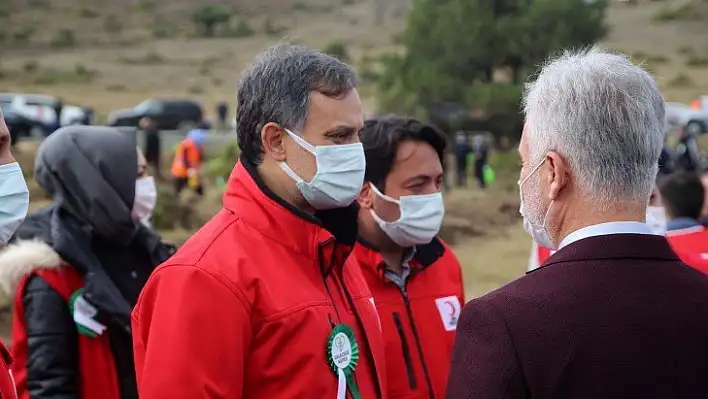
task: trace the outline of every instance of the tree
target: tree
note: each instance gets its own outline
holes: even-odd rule
[[[204,4],[195,9],[192,16],[194,22],[197,26],[198,30],[206,37],[213,37],[215,30],[218,25],[225,24],[230,21],[231,15],[227,9],[218,4]]]
[[[466,106],[499,112],[504,108],[517,114],[522,82],[548,55],[563,48],[586,46],[600,40],[607,32],[603,19],[607,3],[603,0],[592,2],[584,0],[415,0],[402,39],[405,50],[404,55],[387,57],[383,61],[384,71],[379,81],[379,104],[384,112],[398,112],[419,115],[435,104],[451,102]],[[507,71],[508,82],[496,82],[494,74],[499,71]]]

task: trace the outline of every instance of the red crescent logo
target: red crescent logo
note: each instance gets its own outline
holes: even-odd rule
[[[455,317],[456,315],[456,308],[454,304],[451,300],[448,300],[443,303],[447,305],[448,305],[450,309],[449,314],[451,317]]]

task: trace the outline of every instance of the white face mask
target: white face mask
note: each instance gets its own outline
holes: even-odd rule
[[[648,206],[646,212],[646,223],[655,234],[665,235],[666,231],[666,216],[665,212],[664,207],[658,206]]]
[[[389,222],[383,220],[371,208],[371,215],[385,233],[398,245],[405,248],[430,243],[439,232],[445,212],[443,198],[441,192],[429,194],[402,196],[397,200],[390,197],[380,192],[373,184],[369,183],[375,194],[386,201],[400,205],[400,216],[398,220]]]
[[[546,227],[547,219],[554,201],[552,200],[547,210],[546,211],[541,225],[533,224],[525,213],[524,209],[523,186],[535,172],[536,173],[545,162],[545,157],[529,174],[523,181],[519,181],[520,207],[519,211],[523,219],[523,226],[525,230],[537,244],[552,250],[557,250],[556,246],[554,245]]]
[[[18,162],[12,163],[0,166],[0,245],[6,245],[26,216],[29,205],[29,192],[21,169]]]
[[[157,199],[157,191],[154,179],[152,176],[137,178],[135,188],[135,197],[133,207],[131,214],[134,220],[142,220],[148,218],[151,214],[155,207]]]
[[[364,178],[366,163],[362,143],[357,143],[342,145],[313,146],[289,130],[285,129],[289,136],[300,146],[315,156],[317,168],[317,172],[310,182],[306,182],[299,176],[284,162],[280,163],[281,168],[293,179],[304,198],[314,209],[322,210],[346,207],[353,203],[361,188]]]

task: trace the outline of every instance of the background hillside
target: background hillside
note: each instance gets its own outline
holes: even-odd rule
[[[193,20],[193,13],[202,2],[186,0],[0,0],[0,90],[5,91],[34,92],[57,95],[70,102],[94,106],[101,117],[111,109],[129,107],[148,97],[193,97],[202,101],[211,114],[216,102],[224,100],[234,103],[237,76],[265,45],[283,39],[344,53],[347,60],[357,66],[365,77],[372,73],[379,55],[400,50],[397,39],[404,27],[411,0],[237,0],[214,2],[223,6],[232,16],[228,24],[217,29],[215,38],[201,38]],[[608,12],[609,35],[606,44],[646,61],[655,73],[670,100],[689,101],[698,94],[708,93],[708,3],[699,1],[666,0],[641,2],[635,6],[614,2]],[[376,105],[373,90],[364,87],[367,107],[373,110]]]

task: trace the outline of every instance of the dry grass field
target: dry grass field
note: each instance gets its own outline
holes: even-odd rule
[[[210,114],[219,100],[234,103],[237,77],[255,55],[268,44],[284,39],[321,48],[334,44],[344,45],[350,63],[360,68],[369,60],[383,53],[400,50],[396,37],[403,29],[410,0],[388,0],[384,9],[377,9],[377,0],[244,0],[220,1],[235,13],[224,37],[205,39],[195,37],[191,14],[198,2],[186,0],[0,0],[2,24],[0,31],[0,91],[44,93],[62,97],[66,102],[93,106],[102,117],[112,109],[130,107],[149,97],[190,97],[201,101]],[[613,2],[608,17],[610,32],[605,45],[631,54],[654,72],[669,100],[687,102],[701,94],[708,94],[708,3],[701,0],[640,1],[636,6]],[[530,241],[520,228],[517,216],[518,202],[514,173],[500,174],[497,186],[483,194],[473,189],[451,192],[448,196],[445,236],[452,242],[464,267],[468,297],[478,296],[522,274],[526,266]],[[365,85],[362,90],[367,108],[372,111],[376,106],[372,88]],[[166,232],[167,237],[179,240],[188,232]],[[25,162],[31,162],[32,148],[26,148]]]

